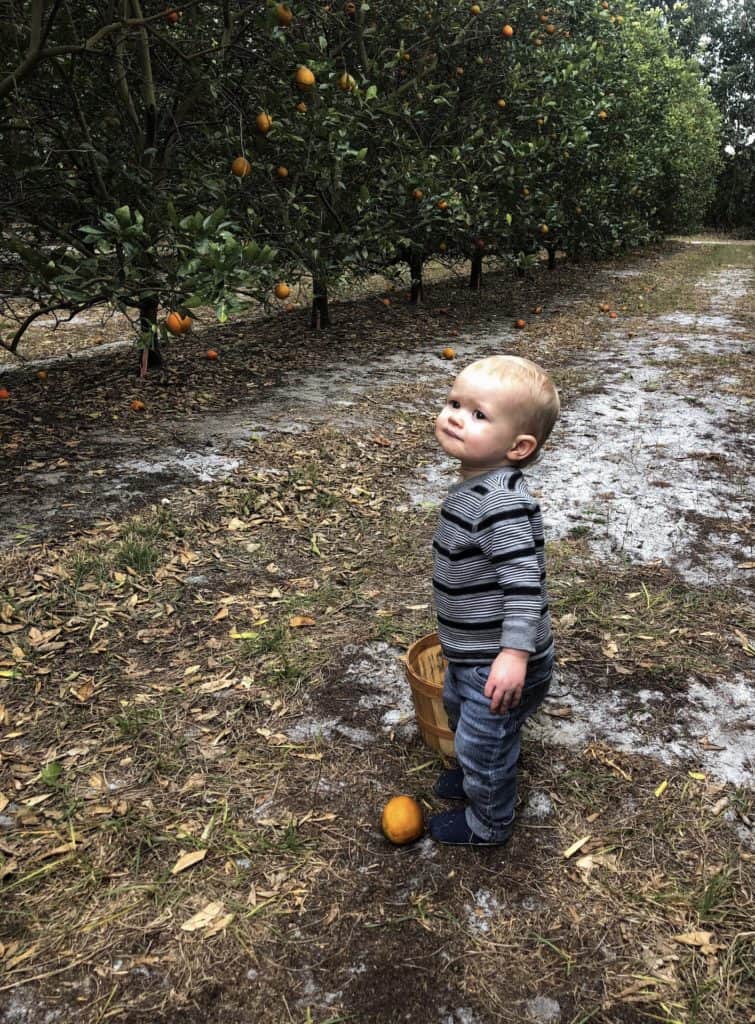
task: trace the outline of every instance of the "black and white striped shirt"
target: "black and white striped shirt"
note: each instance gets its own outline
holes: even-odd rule
[[[504,467],[453,485],[444,501],[433,543],[434,568],[433,583],[439,637],[445,656],[451,661],[472,664],[488,664],[506,647],[530,652],[531,663],[546,655],[553,644],[546,586],[543,525],[539,505],[532,497],[520,469]]]

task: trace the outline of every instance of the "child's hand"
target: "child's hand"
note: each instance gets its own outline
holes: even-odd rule
[[[492,713],[506,714],[520,703],[529,657],[528,652],[504,648],[492,663],[488,679],[484,691],[484,696],[491,699],[490,708]]]

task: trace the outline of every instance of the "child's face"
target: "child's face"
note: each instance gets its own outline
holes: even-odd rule
[[[447,400],[436,421],[435,435],[444,451],[450,456],[460,460],[462,475],[473,475],[517,461],[533,451],[536,446],[535,438],[522,433],[518,426],[525,397],[520,386],[515,383],[505,384],[478,371],[464,370],[454,381]]]

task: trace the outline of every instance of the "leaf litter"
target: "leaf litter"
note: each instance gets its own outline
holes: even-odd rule
[[[507,854],[388,849],[376,824],[387,796],[409,790],[430,809],[437,765],[412,731],[383,730],[386,704],[365,702],[372,669],[361,652],[380,649],[391,657],[432,626],[426,549],[435,516],[432,508],[398,511],[408,476],[437,459],[429,437],[437,385],[433,380],[382,388],[380,414],[366,396],[355,398],[350,417],[371,423],[365,434],[325,421],[308,425],[306,436],[281,432],[246,440],[231,478],[170,489],[170,506],[155,503],[132,515],[94,516],[80,535],[25,541],[3,554],[0,652],[3,758],[0,854],[9,909],[3,929],[0,990],[34,992],[38,1015],[64,1006],[67,1019],[238,1020],[241,1014],[278,1022],[287,1008],[302,1020],[345,1014],[386,1021],[399,1005],[421,1016],[455,1005],[483,1021],[526,1006],[537,983],[565,1013],[614,1024],[625,1005],[668,1021],[684,1013],[705,978],[701,1021],[736,1022],[746,996],[748,894],[752,893],[752,859],[737,834],[752,821],[751,795],[689,765],[665,766],[631,751],[587,741],[570,751],[558,741],[528,736],[522,775],[523,800],[549,808],[542,817],[523,817]],[[554,547],[554,607],[563,672],[632,694],[652,682],[670,703],[690,674],[714,682],[723,637],[731,667],[744,673],[751,655],[730,628],[731,597],[722,587],[702,591],[657,564],[620,569],[595,560],[579,539]],[[526,350],[557,368],[567,402],[586,386],[569,366],[601,336],[584,330],[586,298],[568,302]],[[683,250],[644,260],[626,292],[690,270]],[[317,718],[367,730],[368,741],[293,732],[292,725]],[[494,894],[483,909],[487,930],[470,930],[462,908],[481,890]],[[501,951],[507,956],[507,992],[499,991]],[[679,935],[707,934],[701,944],[684,944]]]

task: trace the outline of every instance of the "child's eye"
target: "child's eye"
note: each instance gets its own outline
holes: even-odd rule
[[[458,400],[450,399],[449,400],[448,404],[454,409],[456,409],[460,408],[460,403]]]
[[[485,414],[480,410],[476,410],[474,414],[475,418],[479,420],[485,420],[486,418]]]

